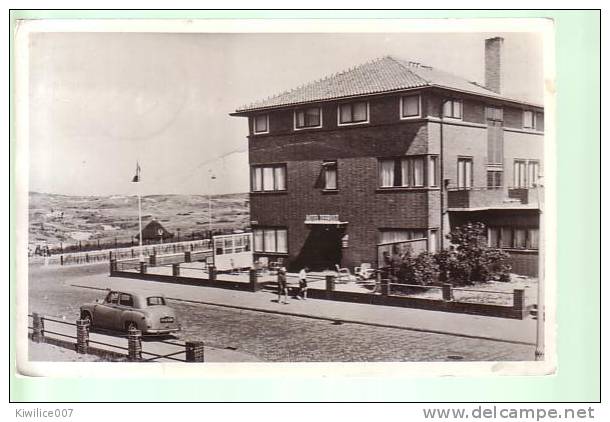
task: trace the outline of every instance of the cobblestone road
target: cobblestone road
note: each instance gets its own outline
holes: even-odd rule
[[[508,361],[531,360],[535,351],[531,346],[390,328],[377,327],[358,324],[335,324],[331,321],[324,321],[307,318],[278,315],[206,305],[186,304],[182,302],[172,302],[182,321],[184,331],[179,336],[184,339],[201,340],[210,346],[221,348],[233,348],[243,353],[253,355],[264,361],[377,361],[447,361],[457,359],[468,361]],[[42,270],[31,272],[29,310],[76,320],[80,304],[100,298],[100,292],[68,286],[80,276],[100,272],[100,267],[91,266],[54,271]],[[291,305],[284,305],[288,311]]]

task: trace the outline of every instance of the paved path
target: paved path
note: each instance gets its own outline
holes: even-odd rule
[[[512,343],[532,345],[535,339],[535,321],[530,318],[519,320],[403,308],[310,299],[306,301],[291,300],[288,305],[276,303],[277,295],[267,291],[262,291],[255,293],[195,286],[188,286],[124,278],[116,278],[101,274],[88,276],[71,281],[71,285],[80,287],[100,289],[106,288],[139,290],[161,292],[171,299],[230,308],[319,319],[363,324],[382,327],[404,329],[431,333],[448,334],[479,339],[487,339]]]

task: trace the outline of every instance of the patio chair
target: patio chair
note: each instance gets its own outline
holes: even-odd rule
[[[341,283],[346,283],[350,281],[354,281],[355,277],[351,274],[348,268],[340,268],[339,265],[335,264],[337,275],[336,282]]]
[[[360,267],[355,267],[354,272],[355,275],[361,280],[366,280],[371,279],[375,272],[376,271],[372,268],[370,263],[362,263]]]

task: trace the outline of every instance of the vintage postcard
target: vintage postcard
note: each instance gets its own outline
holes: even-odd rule
[[[17,368],[25,376],[173,376],[196,377],[267,376],[546,375],[555,373],[555,102],[553,21],[540,19],[368,20],[43,20],[20,20],[15,33],[16,68]]]

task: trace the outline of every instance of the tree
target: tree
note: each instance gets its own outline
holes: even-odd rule
[[[454,229],[447,237],[452,245],[450,249],[441,251],[434,257],[439,267],[441,281],[460,285],[473,283],[477,281],[483,282],[496,278],[506,282],[509,278],[510,267],[506,262],[508,254],[501,250],[487,246],[486,227],[483,223],[478,222],[465,224]]]

